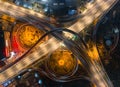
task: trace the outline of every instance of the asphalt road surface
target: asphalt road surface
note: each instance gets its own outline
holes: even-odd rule
[[[23,69],[25,68],[32,63],[39,59],[43,56],[50,52],[55,50],[56,49],[60,46],[60,41],[59,41],[54,38],[52,38],[46,42],[42,44],[38,47],[39,49],[40,50],[36,51],[33,53],[25,57],[21,60],[9,68],[0,73],[0,84],[1,84],[6,81],[10,79],[18,73]],[[110,10],[111,6],[112,6],[118,1],[116,0],[97,0],[93,3],[95,4],[91,4],[87,6],[87,10],[83,13],[82,14],[83,17],[80,18],[78,22],[69,27],[69,29],[76,31],[74,32],[79,32],[91,23],[92,23],[94,19],[102,15],[107,11]],[[36,19],[35,16],[40,18],[44,18],[46,17],[36,12],[30,10],[15,6],[16,5],[12,5],[8,3],[0,1],[0,11],[4,12],[5,13],[9,14],[16,17],[17,18],[22,18],[26,19],[26,15],[28,14],[31,15],[31,18]],[[33,21],[27,17],[27,20],[33,22],[35,21]],[[19,8],[19,12],[18,10]]]

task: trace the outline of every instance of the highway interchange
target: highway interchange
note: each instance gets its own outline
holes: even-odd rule
[[[59,47],[61,42],[55,39],[56,38],[51,38],[51,39],[44,43],[38,46],[38,51],[33,52],[32,54],[28,55],[18,62],[12,66],[5,70],[0,73],[0,84],[1,84],[6,81],[12,78],[13,77],[23,69],[24,69],[31,64],[37,60],[41,58],[48,53],[52,51],[53,51]],[[80,18],[78,22],[77,22],[68,28],[70,29],[76,31],[74,32],[79,32],[87,26],[93,22],[93,20],[94,20],[99,17],[103,15],[109,10],[110,10],[111,7],[114,6],[115,2],[116,4],[118,0],[97,0],[93,3],[95,4],[89,4],[87,5],[87,9],[86,11],[82,13],[82,17]],[[6,2],[2,3],[4,2],[0,1],[0,11],[1,11],[5,13],[9,14],[17,18],[19,17],[24,19],[26,20],[27,18],[27,21],[32,23],[39,20],[36,19],[38,18],[46,18],[45,16],[31,10],[25,9],[21,7],[18,7],[12,4],[10,4]],[[28,16],[26,19],[26,16],[29,12],[30,18],[29,20]],[[31,19],[35,19],[34,21]],[[47,48],[48,46],[49,48],[49,49]],[[18,10],[19,8],[19,12]]]

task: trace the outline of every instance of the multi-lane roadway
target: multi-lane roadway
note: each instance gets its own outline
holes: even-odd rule
[[[37,60],[41,58],[48,53],[52,51],[53,51],[59,47],[61,42],[55,39],[56,38],[51,38],[51,39],[44,43],[39,46],[38,45],[38,50],[29,55],[25,57],[21,60],[12,66],[5,70],[0,73],[0,84],[1,84],[6,81],[10,79],[18,73],[23,69]],[[87,6],[87,10],[81,14],[82,16],[79,20],[79,21],[74,24],[73,25],[68,28],[75,31],[75,32],[79,32],[87,26],[92,23],[94,19],[98,18],[99,16],[104,15],[104,13],[110,9],[115,3],[117,3],[118,0],[97,0],[92,4],[88,4]],[[18,7],[12,4],[8,4],[10,3],[0,1],[0,11],[4,12],[5,13],[9,14],[19,19],[20,18],[27,20],[27,21],[32,23],[33,22],[39,21],[35,19],[40,18],[47,18],[43,15],[38,13],[31,10],[25,9],[21,7]],[[27,14],[28,16],[28,13],[30,17],[26,17]],[[36,20],[33,20],[34,19]]]

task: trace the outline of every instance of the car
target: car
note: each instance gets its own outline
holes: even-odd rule
[[[91,4],[95,2],[95,0],[88,0],[88,4],[89,3]]]

